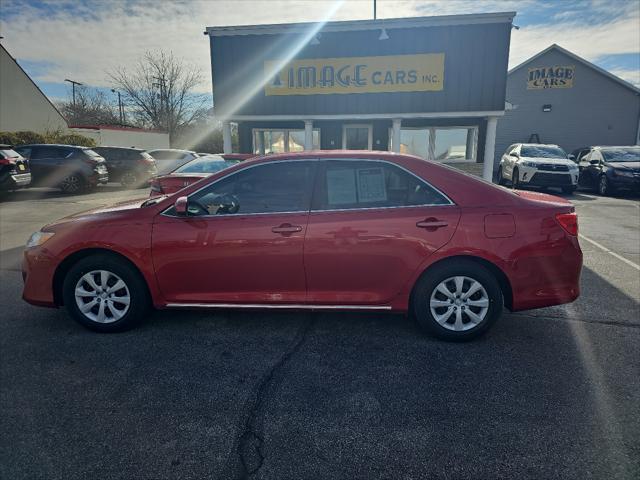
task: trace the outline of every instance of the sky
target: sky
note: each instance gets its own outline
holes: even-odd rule
[[[97,88],[111,88],[107,73],[115,68],[133,66],[145,51],[170,50],[188,65],[202,72],[204,79],[198,90],[203,93],[211,93],[209,42],[203,32],[207,26],[242,25],[317,21],[325,17],[328,10],[336,9],[332,20],[350,20],[371,19],[373,15],[373,0],[197,0],[86,0],[0,0],[0,34],[2,43],[50,99],[57,102],[70,96],[70,87],[63,80],[69,78]],[[377,17],[384,18],[517,11],[514,24],[521,28],[512,30],[509,68],[515,66],[554,43],[559,45],[635,85],[640,87],[640,0],[377,0]]]

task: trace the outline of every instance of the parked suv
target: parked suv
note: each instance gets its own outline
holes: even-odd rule
[[[30,184],[31,180],[31,176],[28,162],[17,152],[7,145],[0,145],[0,193],[26,186]]]
[[[86,147],[66,145],[38,144],[17,146],[14,150],[29,160],[32,178],[32,186],[38,186],[57,187],[67,193],[78,193],[83,190],[91,189],[102,183],[108,183],[108,171],[104,158],[91,149]]]
[[[170,172],[188,162],[198,157],[197,153],[192,151],[173,149],[157,149],[155,150],[150,150],[148,153],[155,159],[158,172],[158,174],[165,174]]]
[[[564,193],[571,193],[576,190],[579,176],[577,164],[569,159],[565,151],[557,145],[531,144],[522,144],[518,143],[510,146],[502,156],[498,172],[498,183],[502,185],[509,180],[514,188],[521,188],[527,186],[550,187],[560,187]]]
[[[106,160],[110,181],[119,182],[126,187],[139,187],[148,184],[150,178],[156,174],[157,170],[154,158],[143,149],[103,146],[92,149]]]

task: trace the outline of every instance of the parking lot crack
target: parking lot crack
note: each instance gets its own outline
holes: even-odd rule
[[[264,453],[263,449],[264,441],[262,418],[273,386],[279,379],[292,357],[298,352],[305,342],[315,323],[315,318],[311,315],[305,323],[298,331],[290,346],[270,368],[263,376],[257,387],[250,403],[246,420],[238,438],[235,452],[240,461],[239,470],[234,478],[245,479],[249,478],[258,472],[264,463]]]

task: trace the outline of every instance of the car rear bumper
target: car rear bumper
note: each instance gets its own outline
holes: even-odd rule
[[[12,175],[11,176],[11,177],[16,187],[23,187],[29,185],[31,182],[31,173],[20,173]]]
[[[577,237],[567,235],[563,242],[565,246],[556,245],[546,250],[536,251],[535,255],[524,257],[518,260],[511,278],[513,297],[512,311],[517,311],[558,305],[572,302],[580,296],[580,278],[583,260],[583,255]]]

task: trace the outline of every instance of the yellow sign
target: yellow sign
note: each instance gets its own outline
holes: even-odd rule
[[[264,65],[265,75],[270,79],[265,88],[265,95],[305,95],[429,91],[443,91],[444,69],[444,53],[430,54],[364,57],[321,58],[315,59],[297,59],[283,66],[277,61],[265,61]]]
[[[538,89],[561,88],[572,88],[575,74],[575,66],[555,66],[551,67],[537,67],[528,69],[527,85],[527,89]]]

